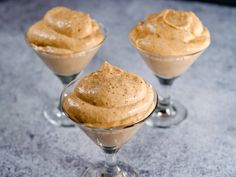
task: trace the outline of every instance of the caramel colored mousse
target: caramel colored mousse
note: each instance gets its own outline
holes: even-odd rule
[[[137,48],[147,64],[153,71],[156,74],[163,77],[168,78],[176,77],[180,75],[185,72],[198,57],[201,53],[205,49],[209,46],[210,42],[210,34],[208,30],[202,23],[198,17],[191,11],[179,11],[171,9],[166,9],[154,14],[149,14],[145,20],[138,23],[132,30],[129,35],[129,37],[133,45]]]
[[[156,105],[154,89],[140,77],[130,72],[125,71],[106,62],[98,69],[98,70],[82,78],[72,92],[67,95],[64,99],[63,108],[71,119],[79,124],[85,125],[85,127],[90,127],[90,129],[86,128],[82,128],[88,136],[98,144],[109,147],[114,146],[120,146],[126,142],[138,129],[141,125],[131,127],[135,124],[147,118],[151,113]],[[110,131],[94,131],[94,129],[110,129]],[[132,126],[129,128],[122,129],[122,127],[126,127],[128,126]]]
[[[31,26],[28,30],[26,34],[26,39],[27,41],[40,57],[48,66],[52,71],[59,75],[69,75],[79,73],[89,62],[96,53],[99,48],[104,40],[105,39],[105,35],[98,23],[93,19],[91,18],[89,14],[78,11],[75,11],[65,7],[56,7],[46,12],[43,18]]]

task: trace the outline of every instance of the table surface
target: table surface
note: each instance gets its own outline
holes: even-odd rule
[[[173,87],[173,96],[182,102],[189,110],[188,119],[177,127],[169,129],[154,129],[145,125],[140,130],[119,152],[119,159],[136,168],[141,177],[236,177],[236,171],[236,57],[236,8],[195,2],[191,3],[180,1],[156,1],[152,0],[144,1],[113,1],[109,0],[91,1],[48,1],[44,0],[38,1],[29,1],[25,0],[15,1],[1,1],[0,4],[0,90],[0,177],[78,177],[83,169],[89,164],[103,160],[103,155],[100,149],[78,128],[65,129],[52,126],[42,117],[42,109],[46,102],[50,102],[59,96],[62,86],[59,81],[26,44],[24,40],[24,33],[29,25],[40,19],[45,11],[56,5],[62,5],[88,12],[95,18],[106,26],[109,31],[107,41],[87,68],[87,71],[94,70],[105,60],[124,69],[137,73],[153,84],[158,89],[158,82],[135,50],[130,44],[127,37],[129,31],[136,22],[144,18],[146,13],[159,11],[164,8],[186,9],[195,11],[209,29],[212,37],[212,44],[193,66],[183,76],[176,80]]]

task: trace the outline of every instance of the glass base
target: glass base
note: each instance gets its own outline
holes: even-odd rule
[[[58,107],[58,105],[59,101],[57,102],[51,102],[46,105],[43,111],[43,114],[44,116],[51,124],[62,127],[75,127],[75,124],[70,119],[65,116],[63,112],[62,113]]]
[[[81,177],[138,177],[138,174],[134,171],[132,167],[128,165],[121,162],[119,162],[118,165],[118,169],[119,173],[117,174],[106,174],[104,173],[105,169],[105,163],[99,163],[86,169],[80,176]]]
[[[177,125],[187,118],[187,109],[179,102],[175,100],[172,100],[170,105],[167,106],[163,105],[160,103],[157,107],[154,112],[151,116],[146,122],[147,125],[152,127],[167,128]]]

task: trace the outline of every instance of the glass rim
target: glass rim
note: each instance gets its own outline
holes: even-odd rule
[[[135,48],[139,51],[141,51],[141,52],[149,55],[153,57],[168,58],[169,58],[169,60],[176,58],[185,57],[191,56],[202,53],[206,48],[203,49],[199,51],[184,55],[160,55],[152,53],[141,48],[135,45],[132,39],[129,37],[129,40],[134,48]],[[168,60],[167,58],[166,60]]]
[[[98,128],[94,127],[81,123],[76,122],[72,119],[70,117],[64,109],[64,106],[63,108],[62,104],[64,97],[65,94],[64,94],[67,89],[81,79],[82,76],[79,76],[79,78],[75,79],[65,86],[61,93],[60,98],[61,107],[64,114],[71,120],[76,124],[79,126],[89,129],[93,129],[95,131],[103,131],[120,130],[129,128],[142,123],[146,121],[149,117],[155,110],[158,104],[158,96],[156,91],[150,83],[145,80],[144,80],[152,89],[154,93],[154,97],[155,105],[152,111],[143,119],[139,121],[132,124],[130,124],[122,126],[115,127],[109,128]]]
[[[39,52],[43,54],[49,55],[60,56],[67,56],[80,54],[88,52],[94,50],[98,48],[103,44],[107,37],[107,30],[103,24],[99,22],[100,29],[102,29],[102,33],[104,34],[104,37],[101,42],[100,42],[96,45],[91,48],[86,49],[81,51],[69,53],[70,54],[61,54],[55,53],[44,51],[38,50],[33,47],[33,43],[32,45],[27,39],[27,30],[24,34],[25,40],[30,48],[32,48],[35,52]]]

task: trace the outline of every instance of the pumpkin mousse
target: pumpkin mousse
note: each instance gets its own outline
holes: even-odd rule
[[[73,91],[67,94],[63,99],[62,103],[63,109],[67,116],[79,125],[82,130],[99,146],[103,148],[107,147],[117,149],[127,142],[139,129],[144,121],[152,112],[156,106],[157,96],[151,85],[147,83],[140,77],[130,72],[125,71],[106,62],[98,69],[98,70],[84,77],[73,87]]]
[[[149,14],[145,20],[138,23],[132,30],[129,35],[129,37],[132,43],[138,50],[143,57],[145,61],[152,70],[156,74],[165,78],[169,78],[176,77],[180,75],[185,72],[198,57],[204,49],[208,47],[210,43],[210,34],[208,30],[202,23],[198,17],[191,11],[179,11],[171,9],[166,9],[154,14]]]
[[[48,66],[52,71],[59,75],[69,75],[73,74],[78,73],[86,66],[95,54],[101,45],[105,38],[105,35],[100,26],[95,20],[91,18],[89,14],[78,11],[75,11],[65,7],[56,7],[46,12],[43,18],[31,26],[26,33],[26,37],[27,41],[40,57]]]

